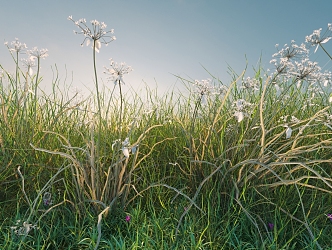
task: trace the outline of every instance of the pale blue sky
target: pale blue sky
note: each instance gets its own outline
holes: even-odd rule
[[[158,90],[162,92],[174,86],[181,89],[181,83],[172,75],[178,75],[185,78],[202,80],[209,77],[203,66],[213,75],[228,84],[231,78],[227,72],[229,64],[239,75],[245,67],[247,57],[249,69],[256,65],[261,56],[264,68],[273,67],[268,64],[272,54],[276,52],[275,45],[288,43],[293,39],[299,44],[303,42],[306,35],[310,35],[314,29],[327,28],[327,23],[332,22],[332,1],[286,0],[273,1],[269,0],[95,0],[88,1],[60,0],[49,1],[24,0],[2,1],[0,11],[0,37],[3,42],[10,42],[17,37],[30,48],[34,47],[49,49],[49,57],[42,61],[43,86],[50,84],[52,74],[51,66],[58,65],[60,79],[64,79],[66,65],[69,77],[73,73],[73,86],[85,90],[84,84],[93,90],[92,51],[90,47],[79,47],[84,37],[73,33],[76,28],[72,22],[66,19],[71,14],[74,20],[85,18],[89,21],[93,19],[105,22],[109,29],[114,29],[117,40],[102,48],[97,57],[97,64],[100,78],[107,79],[103,74],[103,66],[107,66],[111,57],[118,62],[125,62],[135,70],[124,78],[128,84],[140,90],[146,82],[151,88],[158,86]],[[5,46],[0,44],[0,64],[10,71],[14,69],[14,64]],[[310,58],[317,59],[323,67],[329,58],[318,52]],[[331,41],[327,46],[332,51]],[[324,69],[331,69],[329,63]]]

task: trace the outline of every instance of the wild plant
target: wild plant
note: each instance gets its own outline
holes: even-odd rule
[[[26,239],[33,230],[39,230],[38,225],[47,214],[55,208],[65,203],[67,200],[60,201],[54,204],[55,200],[52,199],[52,186],[58,182],[64,182],[64,179],[62,178],[57,179],[59,176],[68,166],[60,167],[56,174],[52,176],[37,193],[36,197],[32,201],[26,192],[25,187],[25,179],[21,171],[21,166],[18,165],[17,172],[21,180],[22,193],[28,205],[28,208],[24,215],[19,215],[14,225],[10,227],[12,234],[12,247],[19,247],[16,249],[24,249],[24,243]]]
[[[111,58],[109,67],[104,67],[113,88],[110,92],[101,91],[97,73],[96,52],[100,51],[101,45],[114,41],[113,30],[106,31],[106,24],[93,20],[90,29],[84,18],[76,21],[69,17],[80,30],[74,32],[85,36],[82,44],[92,45],[95,94],[82,101],[55,95],[56,84],[52,85],[54,93],[48,96],[38,87],[41,80],[39,76],[40,58],[46,57],[46,50],[31,49],[28,59],[21,60],[25,69],[18,65],[20,53],[27,48],[15,40],[10,48],[16,65],[16,73],[12,75],[3,69],[0,73],[1,90],[0,101],[1,122],[0,145],[4,160],[12,152],[7,149],[15,146],[16,152],[28,151],[23,141],[27,141],[33,150],[30,162],[44,162],[56,169],[38,190],[31,188],[29,193],[26,185],[31,185],[20,166],[15,173],[21,187],[20,197],[28,207],[16,217],[21,220],[11,228],[12,232],[11,238],[17,240],[21,249],[49,212],[67,203],[80,218],[97,217],[97,227],[86,227],[93,232],[82,237],[78,244],[96,248],[112,245],[111,240],[101,234],[103,217],[119,208],[127,213],[123,217],[124,228],[117,228],[119,234],[112,236],[119,246],[128,247],[127,240],[132,240],[134,248],[150,247],[140,243],[151,236],[151,225],[161,231],[161,244],[157,242],[160,238],[152,239],[151,248],[176,248],[181,240],[187,239],[188,231],[195,221],[205,225],[197,233],[193,228],[190,238],[196,248],[205,246],[234,249],[241,245],[241,235],[237,235],[238,225],[246,221],[241,228],[257,241],[252,248],[262,248],[277,247],[280,241],[284,242],[280,249],[306,241],[310,242],[312,248],[322,249],[325,245],[319,240],[325,229],[315,226],[325,219],[329,222],[332,216],[327,206],[328,198],[315,207],[306,201],[309,192],[332,194],[331,165],[332,130],[331,97],[331,73],[323,70],[318,63],[310,60],[310,48],[314,46],[316,52],[320,47],[328,54],[323,45],[331,39],[331,25],[323,35],[319,29],[306,38],[306,43],[298,45],[293,41],[281,48],[276,46],[277,51],[272,57],[271,63],[275,70],[264,72],[260,67],[252,78],[245,76],[246,72],[235,76],[231,84],[226,86],[215,78],[199,81],[180,80],[195,88],[186,99],[180,93],[177,99],[173,93],[166,98],[160,98],[151,90],[146,91],[146,101],[136,93],[129,97],[123,91],[124,75],[133,70],[124,63],[115,63]],[[145,220],[148,212],[159,218],[155,199],[165,211],[169,195],[169,232],[163,227],[166,223],[155,222],[151,219],[146,223],[147,233],[140,228],[145,226],[134,220],[141,215]],[[129,214],[126,209],[131,202],[149,190],[152,194],[141,199],[149,199],[150,211],[145,212],[142,207]],[[291,228],[301,228],[302,232],[280,240],[287,223],[292,224]],[[56,199],[52,187],[61,184],[65,191],[62,199]],[[32,120],[33,131],[28,139],[23,136],[29,130],[27,124]],[[219,239],[224,239],[225,243],[215,242],[213,236],[220,230]],[[10,87],[7,92],[2,83],[8,80]],[[159,192],[162,188],[167,188],[171,193]],[[24,80],[24,88],[20,89],[20,79]],[[305,239],[294,239],[301,234]],[[136,227],[135,233],[131,235],[131,229]],[[38,66],[36,75],[32,70]],[[282,216],[285,222],[277,221]],[[22,131],[19,139],[17,131]],[[312,195],[312,203],[317,202]],[[174,218],[178,224],[174,228]],[[33,171],[29,165],[25,168]],[[152,192],[152,187],[159,191]]]
[[[125,118],[125,114],[128,110],[124,98],[121,85],[124,84],[123,75],[128,73],[133,69],[123,63],[120,64],[116,63],[111,59],[110,68],[105,67],[105,73],[110,75],[110,79],[114,84],[119,86],[120,96],[120,106],[116,117],[117,125],[110,129],[109,124],[105,123],[110,118],[103,116],[105,110],[112,109],[116,111],[117,104],[112,108],[110,105],[105,107],[99,89],[96,62],[96,52],[99,52],[102,43],[107,44],[116,39],[108,34],[113,34],[113,30],[105,31],[106,24],[95,20],[91,21],[92,26],[91,30],[87,25],[85,19],[74,21],[70,15],[69,19],[82,31],[74,33],[85,35],[83,43],[89,44],[92,43],[93,55],[93,66],[95,78],[95,86],[97,102],[97,111],[93,111],[93,107],[88,107],[84,112],[88,115],[84,125],[88,128],[87,135],[81,132],[81,140],[84,142],[79,145],[72,145],[70,138],[53,131],[43,131],[49,136],[54,136],[59,140],[62,150],[51,150],[31,145],[35,150],[63,157],[71,163],[68,166],[72,177],[73,189],[71,197],[75,205],[82,216],[88,212],[88,208],[87,203],[92,204],[93,211],[98,214],[98,238],[95,249],[97,249],[100,241],[101,233],[101,224],[102,216],[110,212],[113,206],[120,205],[124,207],[130,188],[134,186],[131,182],[133,172],[138,168],[141,161],[146,158],[139,159],[139,146],[149,132],[153,129],[162,126],[162,124],[148,125],[140,129],[140,135],[134,137],[135,131],[140,121],[135,118],[130,122]],[[138,108],[134,117],[142,116]],[[111,134],[107,137],[102,139],[102,134]],[[109,98],[114,101],[113,91]],[[113,141],[111,147],[109,140]],[[96,113],[98,118],[94,119]]]
[[[270,75],[260,76],[260,73],[253,79],[243,79],[240,89],[234,82],[229,88],[229,94],[221,97],[222,101],[218,102],[219,107],[209,126],[198,133],[200,145],[195,147],[196,158],[191,157],[191,163],[210,169],[210,173],[204,177],[178,223],[177,232],[179,231],[184,217],[196,201],[204,185],[218,175],[218,184],[229,183],[234,189],[235,200],[255,227],[264,246],[263,233],[260,227],[261,218],[247,210],[243,204],[246,200],[246,194],[251,188],[260,194],[266,190],[277,189],[282,186],[294,186],[298,197],[301,211],[297,218],[262,194],[264,200],[287,215],[290,219],[295,220],[304,226],[318,249],[322,249],[319,243],[315,240],[317,236],[312,229],[308,220],[304,202],[299,187],[303,187],[331,193],[332,185],[329,171],[325,168],[331,163],[329,151],[332,145],[330,126],[330,113],[329,96],[331,92],[331,72],[323,72],[316,62],[309,61],[309,48],[306,44],[296,45],[293,40],[290,45],[286,45],[273,55],[271,62],[277,70]],[[331,37],[327,31],[324,36],[320,37],[320,29],[305,39],[310,46],[316,46],[315,53],[318,47],[330,40]],[[228,97],[229,108],[230,112],[223,109],[224,97]],[[198,104],[196,104],[193,118],[196,118]],[[324,158],[315,158],[319,153],[323,153]],[[220,145],[209,151],[213,143]],[[208,119],[212,113],[208,112],[203,115]],[[195,119],[192,119],[191,132],[193,129]],[[267,222],[264,230],[269,231]]]
[[[18,38],[15,38],[15,40],[11,42],[10,46],[6,41],[5,44],[10,52],[14,60],[16,65],[15,70],[15,78],[14,83],[15,85],[13,89],[16,90],[15,96],[16,98],[16,102],[18,102],[18,97],[19,93],[17,92],[19,88],[18,84],[19,80],[19,54],[25,53],[24,52],[27,47],[25,43],[23,43],[19,42]]]

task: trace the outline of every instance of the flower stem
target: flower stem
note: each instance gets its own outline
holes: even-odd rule
[[[332,61],[332,57],[331,56],[322,45],[323,44],[319,43],[320,46],[328,56]]]
[[[93,63],[95,79],[96,94],[97,98],[98,112],[99,119],[98,126],[98,132],[97,149],[97,156],[98,158],[98,153],[100,148],[101,126],[102,120],[101,107],[99,91],[98,84],[98,79],[96,67],[96,41],[98,40],[93,40]]]
[[[19,53],[17,50],[16,55],[16,65],[15,80],[15,86],[16,100],[17,105],[18,103],[18,70],[19,66],[18,65]]]
[[[121,82],[122,81],[118,80],[120,95],[120,116],[119,121],[120,135],[121,137],[121,132],[122,128],[121,130],[122,118],[122,112],[123,100],[122,93]]]
[[[37,57],[37,70],[35,83],[34,90],[34,105],[33,103],[34,107],[33,111],[34,113],[34,122],[36,125],[36,120],[37,104],[37,96],[38,84],[38,80],[40,68],[40,57]]]

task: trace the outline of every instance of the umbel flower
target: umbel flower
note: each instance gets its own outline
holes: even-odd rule
[[[27,47],[25,43],[23,43],[19,42],[18,38],[14,38],[16,39],[10,43],[12,44],[8,45],[8,42],[5,42],[5,44],[8,48],[10,52],[21,53],[26,49],[27,49]]]
[[[27,67],[27,71],[30,76],[32,76],[33,72],[33,69],[32,68],[36,66],[35,63],[34,59],[30,57],[31,58],[26,59],[26,58],[21,59],[21,60],[23,64],[23,65]]]
[[[48,56],[47,52],[49,51],[46,49],[40,49],[40,50],[36,47],[35,47],[31,50],[29,50],[27,51],[30,57],[30,59],[34,60],[35,59],[44,59]]]
[[[328,30],[326,30],[324,34],[321,37],[321,33],[322,29],[314,30],[312,34],[308,36],[306,36],[305,41],[311,46],[316,46],[314,53],[316,52],[319,46],[319,45],[323,44],[327,42],[332,38],[331,35],[331,24],[328,25]]]
[[[68,19],[69,20],[73,21],[74,23],[81,31],[74,31],[75,34],[83,34],[85,37],[82,43],[81,44],[82,47],[85,42],[87,46],[92,42],[92,48],[95,48],[95,52],[96,50],[99,54],[99,51],[103,42],[107,47],[107,44],[117,39],[115,38],[117,37],[109,35],[114,33],[113,29],[106,31],[105,30],[107,26],[104,22],[100,22],[96,20],[91,20],[92,27],[91,29],[87,26],[86,21],[87,20],[83,18],[76,21],[73,20],[72,16],[69,16]]]
[[[288,61],[292,59],[300,59],[308,57],[309,51],[303,43],[301,45],[297,45],[293,39],[290,44],[291,45],[285,44],[284,47],[281,49],[279,49],[279,45],[277,43],[275,47],[279,51],[271,56],[274,58],[279,58],[285,61]]]
[[[234,114],[233,114],[236,118],[238,122],[241,122],[244,118],[246,116],[250,117],[249,116],[251,113],[251,111],[253,104],[252,104],[248,102],[243,99],[238,99],[233,103],[234,109]]]
[[[113,84],[121,83],[121,82],[125,84],[122,77],[124,76],[122,75],[128,74],[132,69],[131,67],[126,65],[125,63],[121,63],[119,64],[113,61],[111,57],[110,62],[110,64],[111,68],[104,67],[105,69],[105,73],[110,75],[109,79],[115,83]]]

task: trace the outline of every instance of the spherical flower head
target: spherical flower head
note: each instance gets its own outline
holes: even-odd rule
[[[49,51],[46,49],[40,49],[40,50],[36,47],[35,47],[31,50],[29,50],[27,51],[30,57],[30,59],[34,60],[35,59],[41,59],[41,58],[45,59],[48,55],[47,52]]]
[[[25,43],[23,43],[19,42],[18,38],[15,38],[15,40],[11,42],[11,44],[9,47],[8,42],[5,42],[5,44],[8,48],[10,52],[21,53],[23,53],[24,50],[28,48],[27,47]]]
[[[126,222],[130,222],[131,218],[128,214],[125,218]]]
[[[77,21],[73,20],[72,16],[68,16],[68,20],[72,21],[80,30],[81,31],[74,31],[75,34],[83,34],[85,38],[81,44],[82,47],[85,42],[87,46],[92,42],[92,46],[98,53],[99,51],[103,42],[106,46],[113,41],[117,39],[115,38],[117,37],[109,35],[114,33],[113,29],[106,31],[105,30],[107,26],[104,22],[100,22],[96,20],[89,21],[91,22],[92,28],[89,28],[86,23],[86,19],[82,18]]]
[[[111,76],[108,78],[115,83],[113,84],[122,83],[126,84],[125,83],[123,80],[123,75],[127,74],[132,71],[132,67],[128,66],[124,63],[121,63],[119,64],[113,61],[111,57],[110,62],[110,68],[104,67],[105,69],[104,73],[105,73]]]

